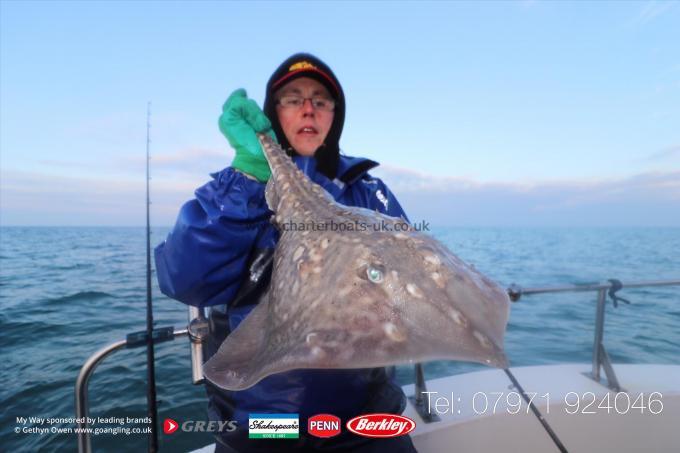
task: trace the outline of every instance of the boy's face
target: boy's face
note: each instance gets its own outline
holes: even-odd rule
[[[275,96],[278,101],[282,96],[295,95],[306,98],[300,108],[283,107],[277,104],[277,113],[281,127],[291,145],[298,154],[305,156],[313,156],[316,150],[324,143],[333,122],[334,112],[314,108],[309,98],[318,97],[332,98],[327,89],[319,82],[313,79],[305,77],[301,77],[288,83],[279,89]]]

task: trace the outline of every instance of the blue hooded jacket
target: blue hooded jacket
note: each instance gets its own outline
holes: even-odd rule
[[[278,231],[269,221],[271,214],[264,197],[264,185],[229,167],[212,175],[213,180],[196,190],[194,198],[182,207],[175,226],[165,241],[154,250],[158,280],[163,293],[186,304],[198,306],[220,306],[211,312],[211,317],[220,315],[219,309],[228,317],[228,327],[214,328],[212,334],[221,339],[240,322],[255,305],[256,300],[239,301],[238,308],[232,304],[242,286],[248,284],[249,265],[257,251],[274,248],[278,240]],[[405,403],[404,394],[383,368],[338,370],[294,370],[269,376],[251,388],[237,392],[228,392],[208,385],[212,416],[223,420],[236,419],[240,426],[247,426],[248,413],[299,413],[301,420],[317,413],[331,413],[346,421],[353,416],[371,412],[402,413]],[[339,156],[337,179],[331,180],[316,169],[313,158],[296,155],[292,158],[298,167],[313,181],[321,186],[341,204],[366,208],[396,217],[407,218],[397,200],[382,181],[369,175],[368,171],[379,164],[367,159]],[[217,340],[208,354],[214,353],[219,344]]]

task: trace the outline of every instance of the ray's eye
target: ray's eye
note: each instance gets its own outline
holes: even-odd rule
[[[380,283],[383,281],[384,275],[383,271],[380,269],[376,267],[369,265],[366,270],[367,276],[369,280],[370,281],[374,283]]]

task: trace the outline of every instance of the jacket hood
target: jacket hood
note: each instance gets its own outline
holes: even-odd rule
[[[313,55],[306,53],[297,53],[285,60],[274,72],[267,83],[264,107],[264,113],[270,120],[274,131],[283,149],[291,155],[297,154],[290,144],[281,127],[276,110],[276,101],[273,96],[277,90],[287,83],[300,77],[308,77],[316,80],[323,84],[335,99],[334,119],[328,134],[323,144],[315,151],[316,169],[332,180],[337,176],[340,150],[339,143],[345,120],[345,97],[341,85],[332,70],[321,60]]]

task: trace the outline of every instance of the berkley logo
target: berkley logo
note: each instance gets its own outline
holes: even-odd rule
[[[368,414],[356,417],[348,421],[346,425],[348,430],[360,436],[376,438],[385,438],[402,436],[407,434],[415,429],[416,423],[409,418],[399,415],[383,413],[377,413],[373,414]]]
[[[308,418],[308,433],[316,437],[325,438],[329,438],[337,435],[341,433],[340,425],[341,421],[337,416],[329,414],[318,414]]]

